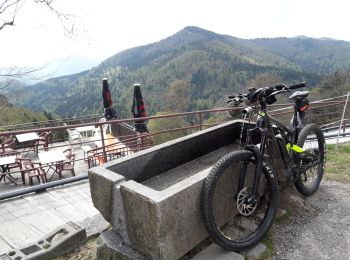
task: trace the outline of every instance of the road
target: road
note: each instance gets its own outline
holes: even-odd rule
[[[349,259],[350,255],[350,185],[334,182],[327,182],[323,181],[317,193],[305,200],[298,196],[292,195],[297,204],[292,207],[293,212],[292,216],[287,220],[275,224],[275,242],[276,254],[274,259],[301,260],[320,260],[327,259],[338,260]],[[297,191],[294,189],[296,195]]]

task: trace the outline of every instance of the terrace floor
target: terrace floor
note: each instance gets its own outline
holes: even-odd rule
[[[36,242],[46,235],[54,231],[67,222],[72,221],[87,229],[87,234],[92,233],[88,229],[92,226],[101,225],[106,228],[109,225],[102,217],[98,210],[94,207],[91,198],[90,189],[88,180],[81,181],[48,189],[44,192],[36,193],[32,193],[18,197],[1,201],[0,202],[0,255],[6,253],[12,249],[26,246],[31,243]],[[88,170],[88,166],[86,161],[84,161],[84,152],[80,146],[72,146],[74,155],[76,155],[75,170],[75,175],[87,174]],[[3,179],[0,183],[0,194],[24,188],[30,187],[26,179],[26,185],[22,184],[20,172],[12,174],[18,180],[16,185],[8,181],[4,182]],[[70,143],[56,143],[52,146],[48,146],[50,150],[60,149],[65,150]],[[30,151],[26,157],[30,158],[34,161],[39,161],[39,157]],[[63,177],[68,178],[73,175],[69,172],[63,172]],[[47,179],[51,178],[52,171],[47,172]],[[58,175],[54,174],[52,180],[58,180]],[[36,182],[34,178],[34,185],[41,185]],[[92,225],[92,222],[99,222]]]
[[[36,242],[48,234],[54,231],[67,222],[72,221],[88,229],[91,225],[91,221],[97,221],[105,227],[108,227],[108,223],[103,220],[101,215],[93,205],[91,200],[89,182],[87,180],[76,183],[60,186],[50,189],[45,192],[30,194],[0,202],[0,255],[6,253],[12,249],[27,246],[28,244]]]

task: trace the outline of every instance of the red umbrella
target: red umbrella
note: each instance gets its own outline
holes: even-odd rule
[[[106,78],[105,78],[103,79],[102,80],[102,93],[104,109],[104,113],[105,117],[107,120],[116,119],[117,117],[117,113],[113,107],[112,106],[112,100],[108,82]]]
[[[141,92],[140,88],[140,84],[134,84],[134,90],[133,103],[131,112],[132,112],[134,118],[139,118],[148,116],[147,115],[145,109],[144,103]],[[148,130],[144,120],[140,119],[142,120],[135,120],[135,130],[140,133],[148,132]]]

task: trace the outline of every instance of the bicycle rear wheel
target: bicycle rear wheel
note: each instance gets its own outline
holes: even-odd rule
[[[298,146],[303,148],[304,152],[299,154],[300,172],[295,185],[298,191],[305,196],[310,196],[314,194],[317,190],[323,177],[325,161],[325,149],[326,149],[324,136],[322,131],[317,125],[313,124],[309,124],[304,127],[301,131],[299,137]]]
[[[211,238],[219,245],[227,250],[240,251],[251,247],[257,244],[263,237],[271,226],[277,210],[278,198],[278,190],[277,177],[270,167],[264,163],[263,172],[260,179],[258,191],[259,195],[256,203],[252,203],[248,202],[248,198],[252,195],[256,161],[253,152],[245,150],[239,150],[231,153],[223,157],[214,165],[204,183],[202,192],[201,203],[205,226]]]

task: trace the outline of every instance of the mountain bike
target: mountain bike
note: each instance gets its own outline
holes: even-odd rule
[[[226,155],[215,163],[204,182],[201,197],[201,205],[205,226],[212,240],[225,249],[236,251],[244,250],[257,244],[267,232],[271,226],[277,211],[278,203],[278,180],[275,172],[268,162],[267,148],[272,149],[274,159],[278,159],[283,169],[285,178],[294,184],[298,191],[305,196],[310,196],[316,192],[323,176],[325,160],[325,142],[323,132],[314,124],[304,125],[305,113],[309,106],[308,91],[296,91],[289,98],[294,101],[294,114],[288,127],[275,118],[268,114],[267,105],[275,103],[278,94],[305,87],[305,82],[292,85],[279,84],[275,86],[256,89],[251,87],[248,94],[233,96],[229,96],[229,100],[237,105],[245,101],[249,106],[242,111],[244,118],[255,116],[256,120],[255,126],[248,128],[244,127],[245,119],[242,124],[241,138],[245,135],[246,144],[243,149],[236,150]]]

